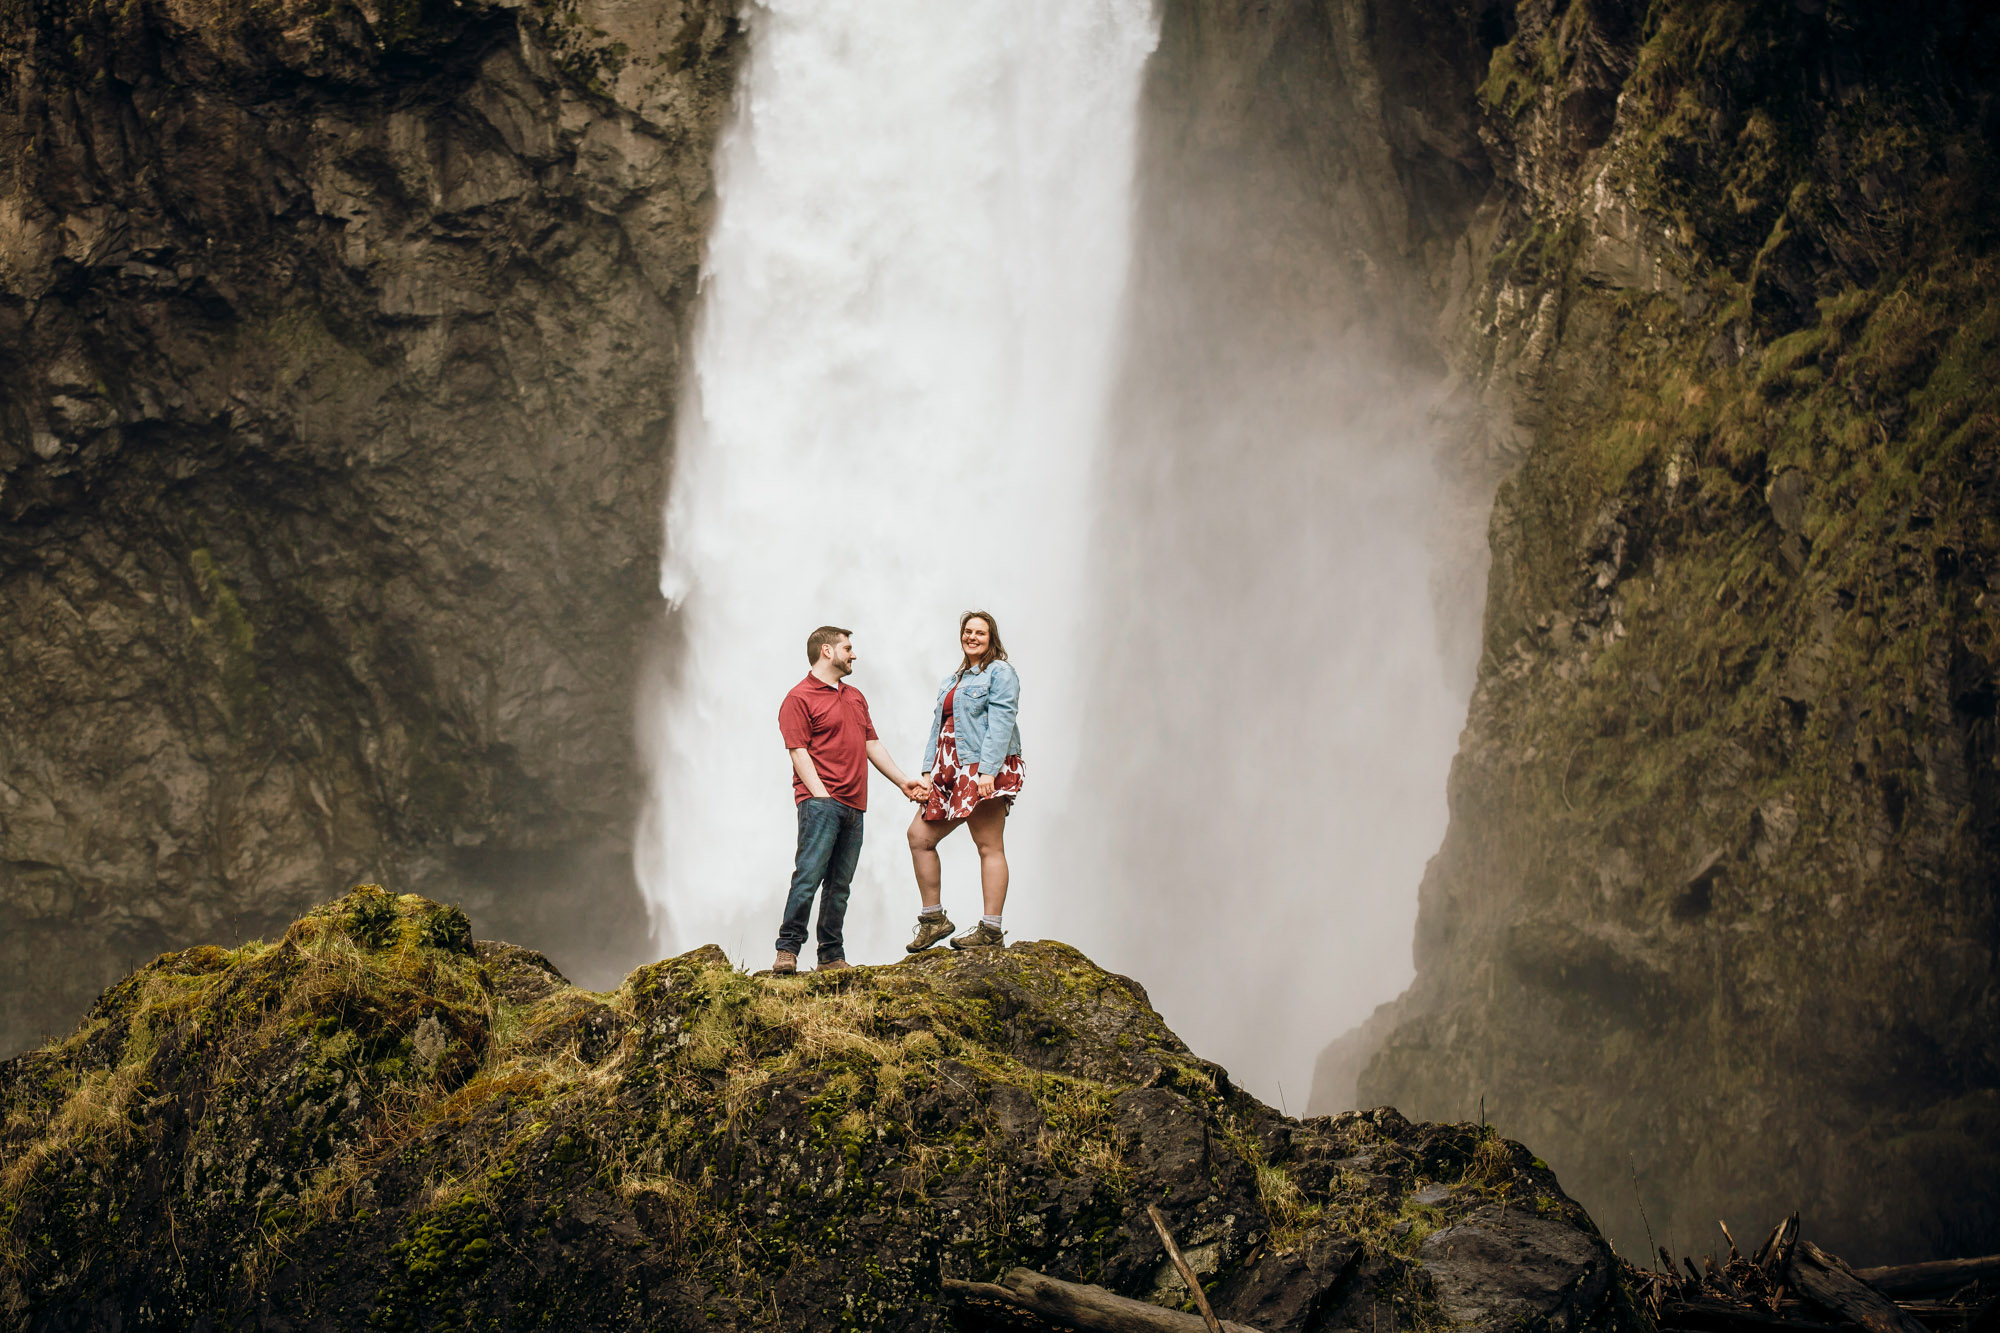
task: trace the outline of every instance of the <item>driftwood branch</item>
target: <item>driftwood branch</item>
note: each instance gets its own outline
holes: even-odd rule
[[[1096,1286],[1069,1283],[1018,1267],[1004,1275],[997,1284],[944,1280],[941,1291],[968,1315],[1010,1328],[1068,1330],[1077,1333],[1208,1333],[1208,1324],[1200,1317],[1122,1297]],[[1258,1333],[1254,1328],[1219,1320],[1220,1333]]]
[[[1809,1241],[1801,1239],[1791,1255],[1790,1273],[1795,1288],[1811,1302],[1863,1326],[1870,1333],[1926,1333],[1924,1325],[1864,1282],[1842,1261],[1826,1254]]]
[[[1979,1257],[1857,1269],[1853,1274],[1868,1285],[1890,1296],[1914,1295],[1951,1289],[1981,1280],[2000,1277],[2000,1254]]]
[[[1663,1301],[1658,1318],[1662,1327],[1677,1330],[1690,1330],[1696,1333],[1828,1333],[1827,1324],[1782,1317],[1740,1303],[1711,1298],[1696,1298]]]
[[[1208,1301],[1198,1276],[1182,1255],[1168,1227],[1164,1216],[1156,1205],[1148,1204],[1147,1210],[1148,1215],[1165,1248],[1166,1252],[1194,1299],[1202,1316],[1208,1333],[1222,1333],[1221,1326]]]
[[[1797,1212],[1780,1223],[1747,1257],[1726,1224],[1719,1227],[1729,1246],[1726,1256],[1676,1259],[1662,1247],[1657,1268],[1624,1267],[1628,1282],[1665,1333],[1916,1333],[1926,1327],[1936,1333],[2000,1333],[2000,1301],[1993,1298],[2000,1281],[2000,1255],[1858,1270],[1801,1239]]]

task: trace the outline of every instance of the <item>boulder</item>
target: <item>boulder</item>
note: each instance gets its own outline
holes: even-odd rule
[[[473,939],[458,909],[370,885],[312,911],[274,943],[167,953],[110,989],[75,1034],[0,1066],[0,1306],[30,1330],[124,1323],[259,1328],[488,1326],[935,1329],[968,1312],[945,1297],[945,1280],[992,1285],[1018,1268],[1161,1308],[1193,1309],[1146,1210],[1156,1205],[1221,1317],[1265,1333],[1326,1329],[1622,1329],[1601,1238],[1534,1155],[1478,1125],[1415,1125],[1390,1109],[1294,1122],[1256,1101],[1180,1043],[1134,986],[1055,941],[966,953],[938,950],[889,966],[785,977],[744,975],[712,947],[638,968],[610,993],[575,989],[534,951]]]

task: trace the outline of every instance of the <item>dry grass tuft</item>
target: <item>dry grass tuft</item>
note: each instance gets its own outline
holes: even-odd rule
[[[1102,1181],[1114,1196],[1123,1196],[1135,1178],[1119,1152],[1109,1090],[1084,1080],[1043,1075],[1032,1090],[1047,1122],[1037,1138],[1037,1153],[1052,1166],[1064,1172],[1089,1176]]]
[[[1494,1129],[1486,1127],[1464,1176],[1465,1181],[1504,1198],[1512,1189],[1516,1167],[1513,1147]]]
[[[1269,1243],[1273,1249],[1283,1252],[1297,1248],[1323,1214],[1323,1205],[1308,1203],[1296,1183],[1282,1167],[1259,1163],[1256,1168],[1259,1194],[1270,1226]]]

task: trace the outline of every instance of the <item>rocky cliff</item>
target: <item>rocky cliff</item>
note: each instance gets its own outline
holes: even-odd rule
[[[605,994],[570,987],[537,952],[474,940],[459,910],[366,886],[294,923],[276,944],[168,953],[110,989],[75,1035],[0,1066],[0,1303],[15,1327],[935,1329],[949,1323],[943,1278],[986,1280],[1017,1264],[1169,1306],[1192,1305],[1143,1210],[1160,1207],[1220,1314],[1269,1333],[1341,1328],[1615,1333],[1639,1328],[1604,1241],[1538,1158],[1480,1125],[1413,1125],[1391,1110],[1298,1122],[1262,1107],[1165,1029],[1139,986],[1052,942],[964,954],[938,951],[889,967],[781,978],[737,973],[711,948],[640,968]]]
[[[628,713],[657,613],[658,519],[679,357],[710,200],[709,155],[741,42],[724,0],[414,0],[90,5],[16,0],[0,10],[0,737],[0,1051],[67,1029],[106,982],[165,946],[280,930],[329,883],[388,874],[481,907],[497,926],[609,980],[643,956],[644,920],[625,855],[638,784]],[[628,956],[600,957],[590,940],[632,940]]]
[[[1889,10],[1848,0],[1626,0],[1285,4],[1167,0],[1148,93],[1138,277],[1143,375],[1180,393],[1126,408],[1138,445],[1244,433],[1200,418],[1203,385],[1255,378],[1265,352],[1380,347],[1374,393],[1449,375],[1441,418],[1461,516],[1480,513],[1496,478],[1490,591],[1448,837],[1424,884],[1416,985],[1345,1053],[1361,1096],[1441,1118],[1487,1115],[1543,1150],[1628,1249],[1705,1229],[1714,1216],[1807,1208],[1815,1233],[1857,1259],[2000,1246],[1995,871],[1995,578],[1994,29],[1981,7],[1937,0]],[[708,156],[741,41],[724,0],[215,5],[149,0],[122,7],[0,2],[0,790],[0,1049],[66,1028],[104,984],[161,947],[280,931],[327,883],[374,875],[453,898],[602,983],[639,959],[593,957],[583,941],[642,935],[624,853],[636,786],[627,711],[655,614],[659,488],[709,187]],[[121,1047],[72,1057],[99,1074],[136,1066]],[[1127,452],[1113,474],[1143,481],[1161,460]],[[1116,851],[1180,871],[1148,838]],[[236,964],[200,954],[188,985]]]
[[[1477,686],[1450,786],[1452,827],[1423,884],[1415,986],[1328,1064],[1360,1069],[1359,1096],[1423,1116],[1485,1114],[1540,1147],[1627,1250],[1704,1234],[1718,1216],[1765,1224],[1796,1205],[1844,1252],[1895,1259],[2000,1248],[2000,927],[1994,671],[2000,660],[2000,261],[1993,252],[2000,29],[1980,6],[1534,0],[1467,17],[1491,49],[1475,98],[1493,185],[1458,245],[1439,334],[1458,382],[1446,408],[1467,448],[1507,469],[1490,523],[1492,565]]]

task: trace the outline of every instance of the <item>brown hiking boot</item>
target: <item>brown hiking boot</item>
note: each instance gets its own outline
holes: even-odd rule
[[[822,971],[849,969],[852,965],[843,957],[820,962],[817,967],[817,971]]]
[[[963,934],[951,939],[950,944],[953,949],[960,949],[995,947],[1004,947],[1004,932],[998,928],[987,925],[983,921]]]
[[[919,917],[914,937],[906,947],[906,952],[913,954],[929,949],[950,935],[954,927],[945,913],[938,913]]]
[[[772,970],[776,975],[791,975],[797,973],[797,954],[790,952],[778,951]]]

